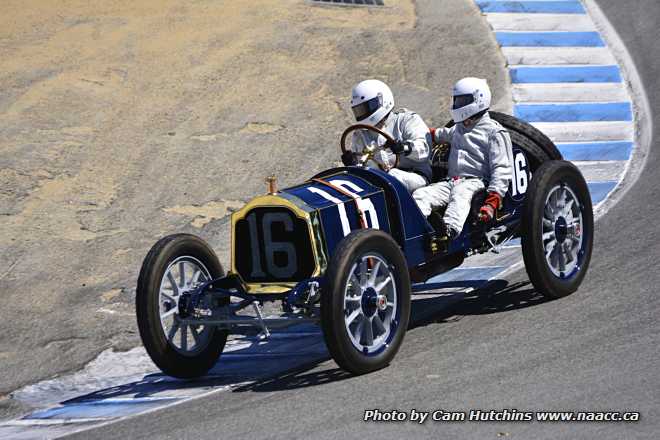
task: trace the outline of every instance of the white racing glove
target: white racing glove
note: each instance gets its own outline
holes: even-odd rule
[[[385,171],[389,171],[394,165],[395,161],[395,157],[391,152],[384,150],[378,150],[373,157],[374,161],[380,165]]]

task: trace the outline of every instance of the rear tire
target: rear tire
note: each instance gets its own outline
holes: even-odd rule
[[[139,332],[146,350],[155,364],[166,374],[179,378],[193,378],[205,375],[216,363],[226,343],[227,331],[210,326],[189,326],[179,324],[178,302],[182,294],[192,289],[195,283],[218,278],[224,275],[223,269],[214,252],[202,239],[190,234],[176,234],[164,237],[153,246],[145,258],[141,268],[136,291],[136,310]]]
[[[584,178],[576,166],[566,161],[549,161],[541,165],[534,175],[527,193],[522,215],[522,249],[526,270],[532,283],[538,292],[549,298],[559,298],[570,294],[577,290],[587,272],[592,252],[594,224],[591,198]]]
[[[406,261],[397,243],[387,234],[379,230],[363,229],[351,233],[340,242],[329,264],[326,274],[326,285],[321,296],[321,323],[326,343],[332,357],[340,367],[354,374],[363,374],[386,367],[395,356],[403,340],[409,322],[411,287]]]

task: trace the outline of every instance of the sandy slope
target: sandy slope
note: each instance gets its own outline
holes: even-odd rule
[[[501,59],[496,55],[491,37],[470,1],[436,0],[442,14],[416,19],[414,5],[410,0],[389,0],[387,8],[338,8],[313,6],[301,0],[199,1],[162,0],[70,1],[4,1],[0,18],[0,290],[3,300],[0,324],[0,395],[22,384],[78,367],[109,346],[124,348],[138,343],[132,307],[135,281],[142,257],[159,236],[174,231],[192,231],[212,241],[226,261],[227,213],[264,188],[263,177],[275,172],[283,185],[294,183],[337,160],[337,137],[351,121],[346,102],[353,83],[368,76],[390,81],[400,104],[414,107],[428,120],[443,122],[449,85],[459,76],[469,74],[489,77],[501,102],[508,102]]]

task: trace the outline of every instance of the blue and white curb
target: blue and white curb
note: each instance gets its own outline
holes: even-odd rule
[[[44,381],[24,388],[14,393],[13,397],[22,403],[41,408],[21,418],[0,424],[0,439],[21,439],[54,438],[109,424],[121,419],[158,410],[212,394],[246,389],[264,379],[307,364],[324,361],[329,357],[319,327],[301,325],[282,332],[274,332],[268,341],[246,337],[233,339],[228,342],[221,360],[204,378],[192,381],[180,380],[165,376],[157,370],[141,346],[124,353],[106,351],[80,371],[64,377]]]
[[[556,143],[564,158],[574,162],[586,176],[594,206],[602,206],[625,174],[636,146],[633,106],[617,61],[580,1],[570,0],[489,1],[475,0],[492,28],[506,60],[511,80],[514,114],[536,126]],[[157,410],[211,394],[250,388],[265,378],[328,359],[328,354],[319,328],[302,326],[283,332],[276,332],[267,343],[254,338],[239,338],[229,342],[218,364],[205,379],[194,381],[180,381],[160,374],[141,347],[122,353],[105,352],[80,372],[26,387],[12,395],[18,400],[41,408],[23,417],[0,424],[0,438],[28,439],[57,437],[112,423],[118,420]],[[462,299],[464,295],[520,266],[520,242],[513,242],[497,255],[485,254],[469,258],[463,266],[429,280],[426,284],[413,286],[416,297],[431,297],[438,310]]]
[[[632,103],[621,73],[619,65],[581,2],[573,0],[539,1],[495,1],[475,0],[492,28],[504,55],[512,84],[513,109],[516,116],[531,123],[550,137],[557,145],[565,159],[573,161],[581,170],[588,181],[594,205],[602,203],[623,177],[634,148],[634,116]]]
[[[229,340],[218,363],[205,377],[195,380],[180,380],[163,375],[154,365],[142,346],[123,353],[106,351],[80,371],[63,377],[44,381],[23,388],[11,394],[13,398],[23,403],[39,408],[26,416],[0,424],[0,439],[30,439],[56,438],[111,424],[117,421],[178,405],[213,394],[248,391],[268,382],[274,377],[281,377],[328,360],[329,356],[319,326],[302,324],[282,331],[274,331],[267,342],[255,337],[240,337]],[[414,289],[421,298],[433,298],[433,305],[426,307],[419,319],[423,319],[434,310],[439,311],[463,299],[466,294],[489,281],[468,276],[469,282],[462,281],[472,269],[459,269],[445,275],[446,281],[437,280],[426,286],[417,285]],[[487,276],[501,271],[502,267],[488,267],[482,273]]]
[[[586,178],[596,213],[602,207],[627,173],[635,147],[635,117],[633,105],[618,62],[581,1],[573,0],[553,0],[502,1],[474,0],[492,29],[505,59],[511,82],[514,115],[534,125],[554,141],[564,158],[576,164]],[[466,260],[464,270],[476,265],[473,272],[464,275],[483,278],[482,271],[494,266],[503,268],[492,277],[503,277],[505,273],[521,267],[520,240],[514,240],[498,256],[480,255]]]

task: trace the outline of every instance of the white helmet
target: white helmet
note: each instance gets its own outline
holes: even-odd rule
[[[381,81],[372,79],[362,81],[355,86],[352,91],[351,106],[357,122],[374,126],[378,124],[394,107],[394,100],[392,92],[388,86]]]
[[[453,86],[453,102],[451,110],[452,117],[455,123],[461,122],[489,108],[491,103],[491,92],[486,80],[472,77],[468,77],[460,80]]]

